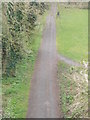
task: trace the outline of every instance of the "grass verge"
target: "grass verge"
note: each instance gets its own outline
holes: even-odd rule
[[[61,6],[59,4],[58,7],[58,11],[60,12],[60,16],[58,18],[57,16],[56,22],[57,38],[56,36],[57,43],[57,47],[58,51],[60,54],[72,59],[76,61],[81,61],[82,59],[87,60],[88,56],[88,10],[86,9],[70,8],[59,7]]]
[[[25,56],[22,60],[22,61],[17,64],[16,73],[16,77],[8,77],[8,78],[4,76],[2,81],[2,85],[3,101],[3,117],[6,118],[24,118],[26,117],[26,113],[28,108],[28,100],[30,89],[30,82],[32,78],[33,68],[34,70],[34,65],[36,58],[39,47],[41,42],[42,36],[42,31],[45,24],[45,20],[48,13],[47,11],[43,16],[40,16],[39,20],[40,22],[35,31],[32,37],[33,41],[32,41],[30,46],[28,46],[28,50],[32,49],[33,52],[29,55],[25,55]],[[23,35],[22,39],[26,39],[24,35]],[[26,45],[24,49],[27,49]]]
[[[62,106],[62,111],[64,115],[65,118],[84,118],[88,117],[88,83],[85,77],[86,75],[86,70],[84,68],[80,67],[76,67],[70,66],[66,64],[63,62],[59,62],[58,67],[58,76],[60,91],[60,102]]]

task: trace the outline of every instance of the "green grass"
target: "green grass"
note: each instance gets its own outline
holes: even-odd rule
[[[87,60],[88,56],[88,10],[86,9],[69,8],[66,8],[58,6],[58,10],[60,11],[60,15],[61,16],[57,17],[56,22],[57,38],[56,36],[57,44],[57,48],[59,53],[63,55],[76,61],[81,61],[83,59]]]
[[[8,117],[15,118],[24,118],[26,117],[26,113],[28,108],[28,104],[30,89],[30,82],[32,78],[32,74],[34,69],[34,66],[37,54],[42,38],[42,31],[45,24],[45,20],[48,13],[46,12],[44,15],[39,18],[40,22],[40,23],[39,27],[37,27],[32,37],[32,41],[30,46],[28,46],[29,49],[27,50],[32,49],[33,52],[28,56],[29,55],[25,55],[25,58],[21,59],[23,60],[17,64],[16,75],[16,77],[8,77],[8,78],[4,76],[2,82],[3,82],[2,84],[3,100],[3,117],[8,118]],[[22,39],[26,39],[24,35],[24,33]],[[24,49],[28,48],[26,47],[26,45]],[[23,40],[22,41],[23,43]]]
[[[4,77],[3,82],[3,107],[5,114],[4,112],[4,117],[10,117],[14,118],[12,117],[18,118],[23,117],[21,118],[25,117],[26,111],[27,111],[28,101],[29,92],[30,86],[30,82],[33,69],[32,70],[34,63],[34,62],[29,59],[23,59],[23,61],[19,64],[17,66],[16,77],[14,78],[10,78],[10,77],[6,79]]]
[[[79,62],[83,59],[87,61],[88,59],[88,10],[86,9],[71,8],[67,8],[61,7],[58,4],[58,9],[60,12],[60,16],[58,17],[57,15],[56,20],[56,41],[57,49],[58,53],[66,57],[76,61]],[[60,89],[60,98],[61,98],[60,102],[62,110],[63,113],[65,118],[71,118],[75,117],[77,118],[85,116],[87,116],[87,103],[88,99],[87,92],[88,87],[86,82],[83,82],[85,78],[84,78],[80,75],[80,71],[84,71],[85,70],[81,67],[77,67],[71,66],[65,63],[60,61],[58,64],[58,78]],[[85,91],[84,96],[82,92],[82,91],[84,90]],[[79,95],[78,96],[78,97],[75,96]],[[80,86],[77,85],[79,84]],[[81,85],[81,89],[80,87]],[[79,106],[78,104],[79,102]],[[81,94],[78,94],[79,93]]]

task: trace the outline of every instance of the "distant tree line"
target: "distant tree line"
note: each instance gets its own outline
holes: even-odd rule
[[[37,26],[36,22],[37,23],[38,16],[43,14],[48,7],[49,6],[45,3],[41,2],[42,3],[32,2],[28,3],[20,2],[5,2],[7,3],[2,3],[2,67],[3,75],[11,76],[15,76],[16,65],[18,61],[22,59],[23,55],[22,52],[24,52],[23,48],[22,39],[23,32],[25,36],[27,36],[28,39],[24,41],[25,44],[29,44],[31,40],[31,36],[35,29],[36,25]]]

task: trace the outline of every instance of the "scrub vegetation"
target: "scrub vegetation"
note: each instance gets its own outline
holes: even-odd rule
[[[47,16],[49,7],[48,4],[44,3],[40,3],[32,2],[28,3],[18,2],[12,3],[14,2],[9,2],[7,3],[3,3],[2,6],[2,19],[3,17],[2,26],[2,54],[3,74],[2,83],[3,103],[3,118],[25,118],[28,107],[28,103],[30,88],[30,82],[32,78],[33,68],[34,70],[34,65],[39,47],[41,42],[43,29],[45,24],[46,16]]]
[[[62,111],[64,115],[65,118],[87,118],[88,116],[88,70],[87,63],[86,63],[83,61],[82,67],[77,67],[68,65],[63,62],[59,62],[58,65],[58,76],[60,91],[60,100],[62,107]]]

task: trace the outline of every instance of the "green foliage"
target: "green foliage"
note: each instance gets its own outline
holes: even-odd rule
[[[31,44],[32,34],[34,32],[35,28],[37,25],[38,16],[43,14],[45,11],[47,5],[44,3],[38,3],[34,2],[28,3],[19,2],[13,3],[14,2],[10,2],[6,3],[3,3],[2,7],[3,19],[3,28],[2,33],[3,31],[2,42],[2,50],[3,68],[3,74],[5,74],[9,76],[15,76],[15,71],[17,62],[23,58],[24,57],[23,55],[26,50],[24,50],[23,42],[21,38],[23,38],[22,37],[23,32],[28,39],[26,40],[28,41],[24,40],[26,45],[28,50],[28,46],[27,44]]]
[[[43,27],[44,27],[47,14],[47,11],[43,16],[39,16],[40,25],[35,29],[32,41],[32,42],[31,46],[29,43],[28,49],[32,48],[31,49],[34,51],[32,52],[24,58],[18,63],[16,65],[16,77],[10,77],[12,76],[7,77],[6,75],[6,77],[4,76],[2,81],[2,85],[3,101],[3,109],[2,107],[3,111],[3,119],[6,118],[25,118],[26,116],[28,103],[28,99],[30,90],[30,84],[29,84],[32,78],[33,68],[34,70],[34,65],[36,58],[37,53],[41,42],[42,33]],[[24,40],[25,43],[25,40],[28,41],[24,38],[26,37],[21,37],[23,38],[22,41]],[[23,36],[25,36],[25,32],[24,31]]]

